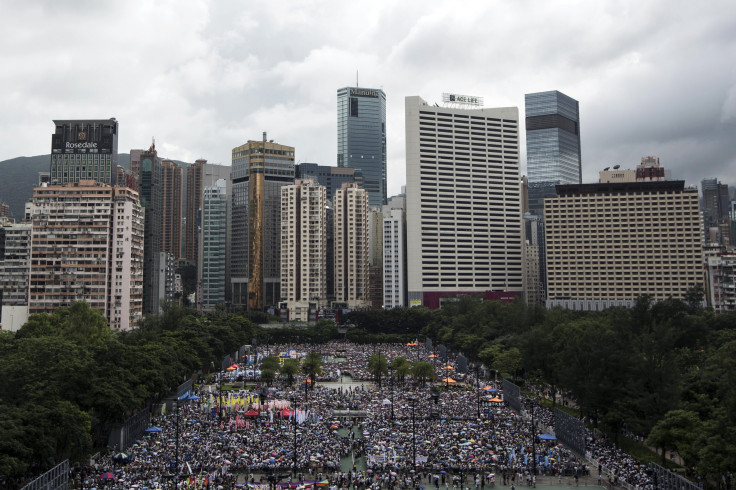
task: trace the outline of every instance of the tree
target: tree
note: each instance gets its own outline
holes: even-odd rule
[[[262,368],[260,377],[261,381],[265,382],[270,386],[275,377],[275,370],[271,369],[266,368],[268,369],[263,369]]]
[[[432,381],[436,379],[436,375],[434,367],[431,363],[424,361],[418,360],[413,363],[412,370],[412,376],[417,380],[420,385],[422,385],[427,381]]]
[[[678,409],[667,412],[664,417],[655,424],[647,438],[646,443],[662,450],[662,465],[665,466],[666,454],[667,449],[676,450],[682,455],[693,455],[697,453],[693,449],[702,424],[697,414],[692,412]],[[694,463],[693,460],[688,463]]]
[[[291,386],[293,383],[294,377],[299,371],[299,362],[295,359],[286,359],[280,369],[280,373],[287,376],[287,383]]]
[[[322,373],[322,361],[321,357],[318,352],[312,352],[308,353],[303,362],[302,366],[302,370],[311,380],[312,389],[314,388],[316,381],[316,376]]]
[[[278,358],[274,356],[266,356],[261,362],[261,370],[268,369],[274,371],[278,370],[281,366]]]
[[[381,354],[380,353],[370,356],[368,364],[368,371],[373,375],[374,379],[378,382],[379,391],[381,387],[382,377],[387,373],[387,369],[388,365],[386,356]]]
[[[411,371],[411,364],[403,357],[395,357],[391,363],[391,367],[396,373],[397,378],[403,383],[406,377]]]

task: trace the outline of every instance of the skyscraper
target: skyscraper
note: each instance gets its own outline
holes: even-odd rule
[[[327,279],[328,271],[326,266],[327,248],[327,211],[326,188],[309,180],[296,180],[295,184],[281,187],[281,301],[285,302],[289,313],[288,320],[308,321],[310,309],[327,305]]]
[[[354,87],[344,87],[337,90],[338,124],[338,138],[337,167],[349,167],[363,170],[363,186],[369,193],[369,205],[379,207],[386,203],[387,193],[386,175],[387,169],[386,136],[386,96],[383,90]]]
[[[148,150],[140,154],[140,174],[136,176],[139,188],[140,201],[145,211],[145,216],[143,286],[143,310],[145,314],[155,314],[159,312],[159,261],[162,248],[162,169],[161,160],[158,156],[154,143]]]
[[[204,187],[203,191],[202,202],[200,244],[199,248],[200,254],[198,273],[198,283],[202,292],[201,299],[197,299],[199,305],[206,310],[214,309],[218,304],[224,304],[226,289],[226,257],[227,235],[227,210],[228,206],[227,183],[226,179],[218,179],[213,185]]]
[[[720,182],[713,177],[712,179],[705,179],[701,180],[702,204],[705,237],[707,241],[713,241],[708,238],[714,234],[717,238],[718,243],[726,245],[730,245],[730,220],[729,216],[730,206],[730,199],[727,185]]]
[[[185,205],[186,219],[186,224],[184,236],[184,254],[186,261],[197,266],[199,254],[199,234],[201,230],[201,212],[203,191],[204,187],[213,186],[218,179],[229,179],[231,168],[227,166],[207,163],[206,159],[198,159],[186,169],[186,201]]]
[[[532,213],[541,215],[544,208],[544,198],[555,195],[555,184],[578,184],[582,182],[581,152],[579,125],[579,102],[558,91],[525,94],[527,165],[529,188],[529,208]]]
[[[28,223],[15,224],[9,221],[4,223],[0,218],[0,326],[4,330],[16,331],[28,320],[28,299],[32,226]]]
[[[383,308],[407,307],[406,292],[406,259],[407,255],[406,238],[406,199],[404,194],[390,198],[388,204],[383,206]]]
[[[424,305],[434,309],[440,306],[442,298],[465,294],[480,294],[489,299],[509,300],[523,293],[521,189],[519,154],[518,109],[514,107],[502,108],[457,108],[432,106],[419,97],[406,97],[407,242],[412,247],[408,257],[408,298],[411,306]]]
[[[346,304],[350,308],[365,307],[369,305],[368,298],[369,260],[368,211],[368,195],[366,190],[354,184],[345,184],[337,191],[334,201],[334,287],[335,301]]]
[[[277,305],[280,298],[281,264],[281,187],[294,183],[294,148],[268,141],[264,132],[262,141],[250,141],[232,150],[232,205],[230,261],[231,304],[258,310]]]
[[[162,206],[161,210],[162,224],[161,234],[162,246],[161,251],[167,252],[178,258],[182,256],[182,228],[181,224],[182,218],[182,185],[183,169],[170,160],[164,160],[161,162],[162,172]]]
[[[83,180],[93,180],[111,185],[116,185],[118,142],[117,138],[118,124],[115,118],[105,120],[54,120],[55,131],[52,137],[52,145],[50,167],[50,175],[51,183],[58,184]]]

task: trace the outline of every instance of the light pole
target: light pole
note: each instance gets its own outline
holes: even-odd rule
[[[534,408],[536,403],[536,399],[531,399],[530,410],[531,415],[532,433],[532,438],[533,460],[533,481],[535,481],[536,476],[537,472],[536,461],[536,436],[535,429],[536,425],[534,417]]]
[[[475,364],[476,379],[476,383],[477,405],[477,418],[480,419],[480,390],[479,369],[479,365]]]
[[[293,472],[294,478],[296,478],[297,472],[297,433],[296,429],[297,427],[296,400],[296,396],[291,400],[293,400],[292,413],[294,429],[293,452]]]
[[[174,488],[178,488],[179,472],[179,411],[179,400],[177,395],[176,404],[176,422],[175,457],[175,469]]]
[[[219,417],[221,424],[223,421],[223,412],[222,407],[223,409],[222,390],[222,381],[224,376],[224,372],[223,370],[220,374],[219,381],[219,402],[218,407]]]
[[[390,365],[389,368],[390,373],[391,393],[391,419],[393,422],[394,416],[394,399],[393,378],[393,369]]]
[[[415,407],[417,399],[415,396],[410,396],[409,400],[412,406],[412,443],[413,465],[413,469],[416,469],[416,442],[415,419]]]

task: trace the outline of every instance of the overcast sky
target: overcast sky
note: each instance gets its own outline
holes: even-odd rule
[[[443,91],[482,96],[487,107],[518,106],[523,121],[524,93],[558,90],[580,101],[583,182],[596,182],[599,169],[616,164],[633,169],[644,155],[657,155],[674,176],[694,184],[710,176],[736,186],[736,7],[732,1],[488,1],[301,1],[173,0],[169,1],[29,0],[0,0],[0,159],[49,153],[53,119],[117,118],[120,124],[119,152],[148,147],[153,136],[161,156],[186,161],[202,158],[229,165],[232,148],[268,132],[269,139],[296,147],[296,161],[336,165],[336,89],[355,84],[358,70],[360,86],[384,89],[388,100],[388,194],[397,194],[405,181],[404,96],[419,95],[429,102],[440,102]],[[526,166],[522,144],[522,173]]]

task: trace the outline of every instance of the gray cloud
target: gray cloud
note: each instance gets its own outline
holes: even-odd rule
[[[120,151],[147,146],[154,135],[163,156],[190,161],[200,157],[229,165],[231,149],[268,131],[270,138],[296,147],[298,160],[334,165],[336,150],[336,89],[355,83],[356,70],[360,70],[360,85],[384,88],[388,97],[389,193],[397,193],[404,182],[404,96],[417,95],[438,103],[444,90],[483,96],[487,106],[518,106],[523,117],[523,93],[556,89],[580,100],[584,181],[595,181],[598,170],[615,162],[632,169],[644,155],[657,154],[674,175],[693,184],[712,175],[736,185],[736,10],[725,0],[702,3],[660,0],[648,2],[518,1],[376,1],[371,3],[326,1],[246,2],[205,0],[104,2],[7,1],[0,3],[0,104],[1,158],[48,153],[53,118],[117,117],[120,122]]]

